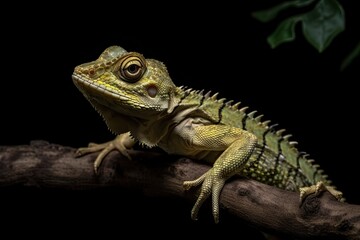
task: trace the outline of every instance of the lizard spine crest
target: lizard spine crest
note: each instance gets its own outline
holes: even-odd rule
[[[184,87],[179,87],[179,90],[184,92],[185,94],[180,104],[185,104],[185,102],[193,102],[197,101],[200,109],[204,109],[205,114],[209,114],[215,123],[235,126],[250,132],[256,136],[264,149],[261,154],[268,155],[265,157],[272,158],[277,162],[285,159],[287,163],[297,170],[291,173],[299,186],[304,180],[309,181],[307,184],[314,184],[319,181],[323,181],[326,185],[330,185],[331,181],[327,179],[328,177],[320,167],[319,165],[315,164],[313,159],[309,158],[309,154],[298,150],[297,146],[299,142],[290,140],[292,136],[291,134],[286,134],[286,129],[278,129],[278,124],[270,124],[271,120],[262,120],[264,116],[255,111],[248,112],[249,107],[247,106],[241,107],[241,101],[233,104],[233,100],[226,101],[225,97],[218,99],[219,93],[211,94],[211,90],[204,95],[204,90],[199,91]],[[269,148],[273,156],[269,156],[269,151],[265,151],[265,148]],[[306,178],[301,178],[302,174]]]

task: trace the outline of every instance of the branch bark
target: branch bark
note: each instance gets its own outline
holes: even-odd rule
[[[183,181],[197,178],[211,167],[183,158],[159,153],[138,151],[130,151],[133,160],[129,160],[114,152],[109,154],[101,167],[99,176],[94,175],[93,164],[96,154],[92,154],[79,158],[74,158],[74,148],[51,144],[44,141],[33,141],[30,145],[8,146],[0,146],[0,186],[9,186],[17,184],[46,186],[56,188],[75,189],[94,188],[116,186],[127,188],[140,188],[147,192],[180,197],[192,201],[196,200],[196,191],[185,191],[182,186]],[[228,181],[223,190],[221,196],[222,211],[227,211],[246,221],[264,231],[287,236],[294,236],[300,239],[339,239],[360,240],[360,206],[339,202],[327,192],[318,196],[308,196],[302,205],[299,204],[299,197],[298,193],[289,192],[248,179],[235,178]]]

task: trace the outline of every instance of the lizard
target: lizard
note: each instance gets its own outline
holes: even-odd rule
[[[200,192],[191,212],[191,218],[196,220],[201,206],[208,198],[212,197],[212,212],[215,223],[219,223],[219,199],[223,186],[230,177],[237,175],[257,180],[266,184],[287,190],[299,192],[301,202],[308,195],[313,193],[318,194],[326,189],[340,201],[343,194],[335,188],[324,173],[307,154],[298,150],[295,142],[289,140],[291,135],[284,135],[285,130],[269,124],[271,121],[261,121],[262,115],[257,115],[255,111],[247,113],[247,107],[240,107],[240,103],[233,103],[222,98],[218,99],[218,93],[214,94],[204,92],[185,87],[179,87],[174,84],[164,63],[158,60],[145,58],[142,54],[135,52],[128,52],[120,46],[110,46],[102,52],[96,60],[76,66],[72,76],[74,84],[102,117],[110,131],[117,135],[114,140],[100,144],[89,143],[88,147],[79,148],[76,152],[76,157],[93,152],[100,152],[94,162],[94,170],[97,175],[103,160],[110,151],[117,150],[123,155],[130,159],[128,151],[138,142],[143,145],[150,147],[158,146],[169,154],[179,154],[193,159],[202,160],[213,165],[208,171],[196,179],[183,182],[185,190],[201,185]]]

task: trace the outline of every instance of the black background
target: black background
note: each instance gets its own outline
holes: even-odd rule
[[[98,115],[73,85],[71,75],[75,66],[95,59],[109,45],[119,45],[129,51],[141,52],[145,57],[157,59],[165,63],[175,84],[219,92],[221,97],[239,101],[286,129],[299,144],[299,149],[309,153],[321,166],[351,203],[360,204],[358,189],[358,137],[359,133],[357,113],[359,96],[356,84],[359,78],[359,61],[354,62],[344,73],[339,71],[340,63],[360,39],[356,25],[359,19],[355,6],[349,1],[341,1],[346,11],[347,29],[337,37],[327,50],[320,54],[302,37],[300,25],[296,28],[297,38],[294,42],[282,45],[273,51],[266,42],[266,38],[275,28],[278,21],[265,24],[258,22],[251,17],[250,12],[272,6],[279,1],[258,1],[221,2],[211,3],[181,3],[171,2],[163,4],[133,2],[68,4],[52,2],[46,5],[30,3],[9,7],[10,17],[2,19],[2,54],[0,107],[1,105],[0,145],[28,144],[30,140],[39,139],[74,147],[85,146],[89,141],[103,142],[113,138]],[[192,204],[176,199],[157,197],[148,198],[137,192],[129,192],[118,189],[72,192],[55,189],[8,187],[1,190],[3,204],[9,211],[8,219],[14,217],[13,222],[28,224],[35,215],[43,219],[33,225],[47,225],[56,233],[68,234],[67,229],[74,229],[76,233],[108,233],[121,235],[125,231],[136,235],[140,226],[151,225],[149,236],[164,236],[162,224],[185,225],[176,231],[195,228],[224,235],[226,228],[230,231],[231,222],[240,223],[226,214],[218,226],[213,226],[210,214],[203,213],[200,222],[191,222],[190,211]],[[280,20],[299,11],[291,10],[280,15]],[[253,231],[237,225],[240,231]],[[202,212],[211,211],[208,205]],[[134,232],[128,227],[134,227],[138,229]]]

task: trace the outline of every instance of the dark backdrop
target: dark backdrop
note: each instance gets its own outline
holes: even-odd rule
[[[301,33],[300,25],[296,28],[297,40],[272,50],[266,42],[266,37],[276,28],[276,21],[265,25],[251,18],[250,12],[271,6],[280,1],[248,1],[236,3],[172,3],[162,4],[133,2],[121,3],[110,3],[102,2],[78,4],[53,3],[45,5],[29,3],[9,7],[10,17],[2,16],[1,104],[0,145],[28,144],[30,140],[41,139],[54,143],[77,147],[86,145],[89,141],[102,142],[113,138],[99,116],[86,101],[72,83],[71,74],[76,65],[93,60],[109,45],[119,45],[130,51],[142,52],[147,58],[155,58],[165,63],[175,84],[219,92],[221,97],[241,102],[287,130],[299,144],[300,149],[309,153],[322,167],[350,202],[360,204],[358,189],[358,120],[356,114],[359,98],[356,82],[359,78],[359,61],[355,62],[344,72],[339,71],[340,63],[360,39],[356,27],[358,10],[348,1],[342,1],[347,15],[347,28],[321,55],[305,41]],[[9,211],[8,218],[14,217],[14,223],[29,223],[34,216],[42,218],[38,225],[46,224],[56,233],[68,233],[66,229],[77,229],[76,233],[118,233],[120,238],[123,230],[136,235],[129,227],[141,228],[150,223],[153,231],[145,232],[152,236],[164,236],[162,225],[170,223],[184,225],[224,235],[227,224],[235,220],[228,215],[219,226],[208,228],[212,223],[209,214],[204,213],[200,222],[195,223],[190,220],[190,211],[192,204],[176,199],[148,198],[137,192],[123,192],[119,189],[73,192],[51,189],[10,187],[1,189],[2,200]],[[283,18],[297,11],[290,11],[279,16]],[[83,223],[87,224],[85,228],[77,228]],[[186,232],[185,228],[179,227],[178,231]],[[252,231],[244,228],[237,227],[243,231]]]

